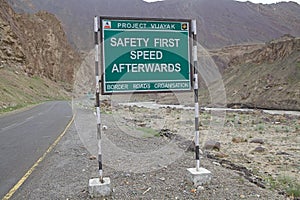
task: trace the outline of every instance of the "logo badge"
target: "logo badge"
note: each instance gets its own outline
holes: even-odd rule
[[[110,29],[111,27],[111,21],[104,21],[104,24],[103,22],[104,29]]]

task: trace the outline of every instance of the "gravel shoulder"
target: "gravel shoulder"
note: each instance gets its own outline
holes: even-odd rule
[[[202,154],[201,165],[212,172],[213,177],[211,183],[202,187],[196,188],[185,180],[186,169],[194,166],[194,153],[187,150],[187,146],[178,146],[186,151],[177,159],[165,166],[161,166],[151,170],[139,173],[135,173],[129,170],[120,170],[104,163],[104,175],[111,178],[113,190],[112,196],[104,198],[107,199],[279,199],[290,199],[277,191],[260,187],[259,184],[252,183],[243,169],[241,163],[233,163],[228,158],[228,162],[224,162],[220,157],[216,157],[214,152]],[[90,199],[88,192],[88,180],[97,176],[97,162],[83,144],[74,123],[59,143],[54,149],[32,174],[13,196],[11,199]],[[103,134],[112,141],[128,149],[133,149],[136,153],[148,151],[145,146],[149,149],[156,147],[158,148],[168,142],[168,138],[161,137],[143,138],[142,145],[140,145],[139,140],[133,140],[133,135],[123,134],[119,135],[110,133],[120,132],[120,127],[115,125],[116,120],[110,120],[113,114],[107,113],[102,115],[103,123],[109,128]],[[173,140],[181,144],[186,144],[187,139],[180,136],[178,140]],[[129,122],[127,126],[133,126]]]

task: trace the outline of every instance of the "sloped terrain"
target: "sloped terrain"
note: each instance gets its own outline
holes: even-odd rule
[[[277,40],[274,40],[265,44],[260,44],[249,46],[245,46],[226,48],[227,52],[222,50],[216,51],[212,51],[213,58],[224,65],[222,66],[229,66],[223,70],[223,79],[226,90],[227,98],[227,104],[230,106],[236,105],[241,106],[257,108],[277,109],[300,110],[300,38],[295,38],[288,35]]]
[[[31,15],[27,14],[16,14],[4,0],[0,0],[0,72],[0,90],[1,94],[0,101],[0,110],[14,107],[18,107],[48,99],[57,99],[66,98],[67,94],[66,90],[70,90],[74,77],[74,70],[80,61],[80,57],[70,46],[67,41],[65,34],[59,21],[51,14],[44,12],[40,12]]]
[[[44,1],[32,0],[9,1],[16,10],[32,12],[42,9],[53,13],[60,19],[70,41],[81,50],[88,50],[93,48],[92,25],[92,19],[94,15],[126,16],[173,18],[195,18],[198,22],[200,44],[209,48],[221,47],[217,49],[212,49],[208,52],[219,68],[226,91],[227,106],[235,106],[275,109],[292,109],[299,110],[299,43],[299,39],[291,37],[300,35],[300,6],[296,3],[291,2],[266,5],[247,2],[238,2],[230,0],[203,0],[199,1],[193,0],[184,1],[174,0],[169,0],[149,4],[140,0],[120,1],[116,0],[108,1],[98,1],[94,0],[84,1],[76,0],[71,4],[66,0],[58,1],[48,0]],[[71,68],[59,68],[58,62],[66,66],[74,65],[77,56],[61,53],[58,49],[46,48],[50,44],[44,44],[41,40],[29,42],[26,51],[13,50],[17,54],[14,59],[20,59],[23,55],[35,64],[25,69],[28,74],[36,73],[54,80],[68,81],[73,80]],[[86,60],[77,74],[79,78],[76,83],[80,91],[78,93],[85,93],[93,89],[93,77],[93,53],[89,52]],[[205,88],[204,81],[201,85],[201,96],[200,101],[203,106],[211,105],[210,93]],[[41,49],[46,49],[42,54],[50,56],[42,61],[33,56],[39,51],[31,49],[37,46]],[[43,19],[45,17],[52,20],[54,17],[44,12],[40,12],[32,16]],[[161,95],[163,99],[159,102],[178,102],[167,95]],[[53,22],[51,26],[61,34],[63,30],[59,23]],[[32,68],[36,65],[40,66],[45,61],[54,67],[52,68],[44,67]],[[34,35],[31,31],[21,30],[29,35]],[[286,34],[280,40],[271,40]],[[54,35],[51,31],[47,35]],[[33,24],[28,24],[34,29]],[[65,44],[59,40],[59,44]],[[38,32],[44,30],[40,28]],[[261,42],[270,41],[266,43]]]
[[[200,44],[207,48],[217,48],[229,45],[234,45],[242,43],[263,42],[279,37],[284,34],[291,34],[296,36],[300,36],[300,5],[292,2],[286,2],[268,5],[259,4],[255,4],[248,2],[239,2],[232,0],[168,0],[152,3],[147,3],[141,0],[128,0],[124,1],[118,0],[88,0],[84,1],[80,0],[73,0],[71,4],[68,0],[55,1],[57,0],[8,0],[15,9],[19,11],[23,10],[31,12],[36,12],[39,10],[45,10],[54,14],[61,20],[71,43],[81,50],[89,50],[93,48],[92,33],[92,20],[95,15],[101,16],[119,16],[169,18],[187,18],[196,19],[198,24],[198,37]]]

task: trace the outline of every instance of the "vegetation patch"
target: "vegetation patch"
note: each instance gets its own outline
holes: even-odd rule
[[[144,134],[142,136],[147,138],[150,137],[158,137],[160,136],[159,132],[151,128],[143,127],[138,127],[137,130],[142,131]]]
[[[18,105],[6,107],[1,108],[0,110],[0,114],[3,113],[9,112],[22,108],[28,106],[24,104],[18,104]]]
[[[265,178],[265,182],[269,185],[270,189],[279,190],[283,190],[288,196],[296,198],[300,197],[300,183],[298,183],[296,179],[286,175],[282,175],[277,178],[272,178],[274,177],[269,176]]]
[[[30,77],[25,75],[21,72],[17,74],[9,68],[7,69],[2,69],[0,76],[0,113],[8,112],[35,104],[51,100],[66,100],[70,98],[67,92],[63,90],[61,86],[53,81],[36,76]]]
[[[262,123],[261,123],[257,125],[255,129],[257,130],[255,131],[264,131],[265,129],[265,125]]]

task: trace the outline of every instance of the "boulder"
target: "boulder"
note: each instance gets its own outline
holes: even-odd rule
[[[215,150],[220,151],[221,145],[221,143],[217,141],[213,140],[209,140],[205,142],[204,149],[211,150]]]

